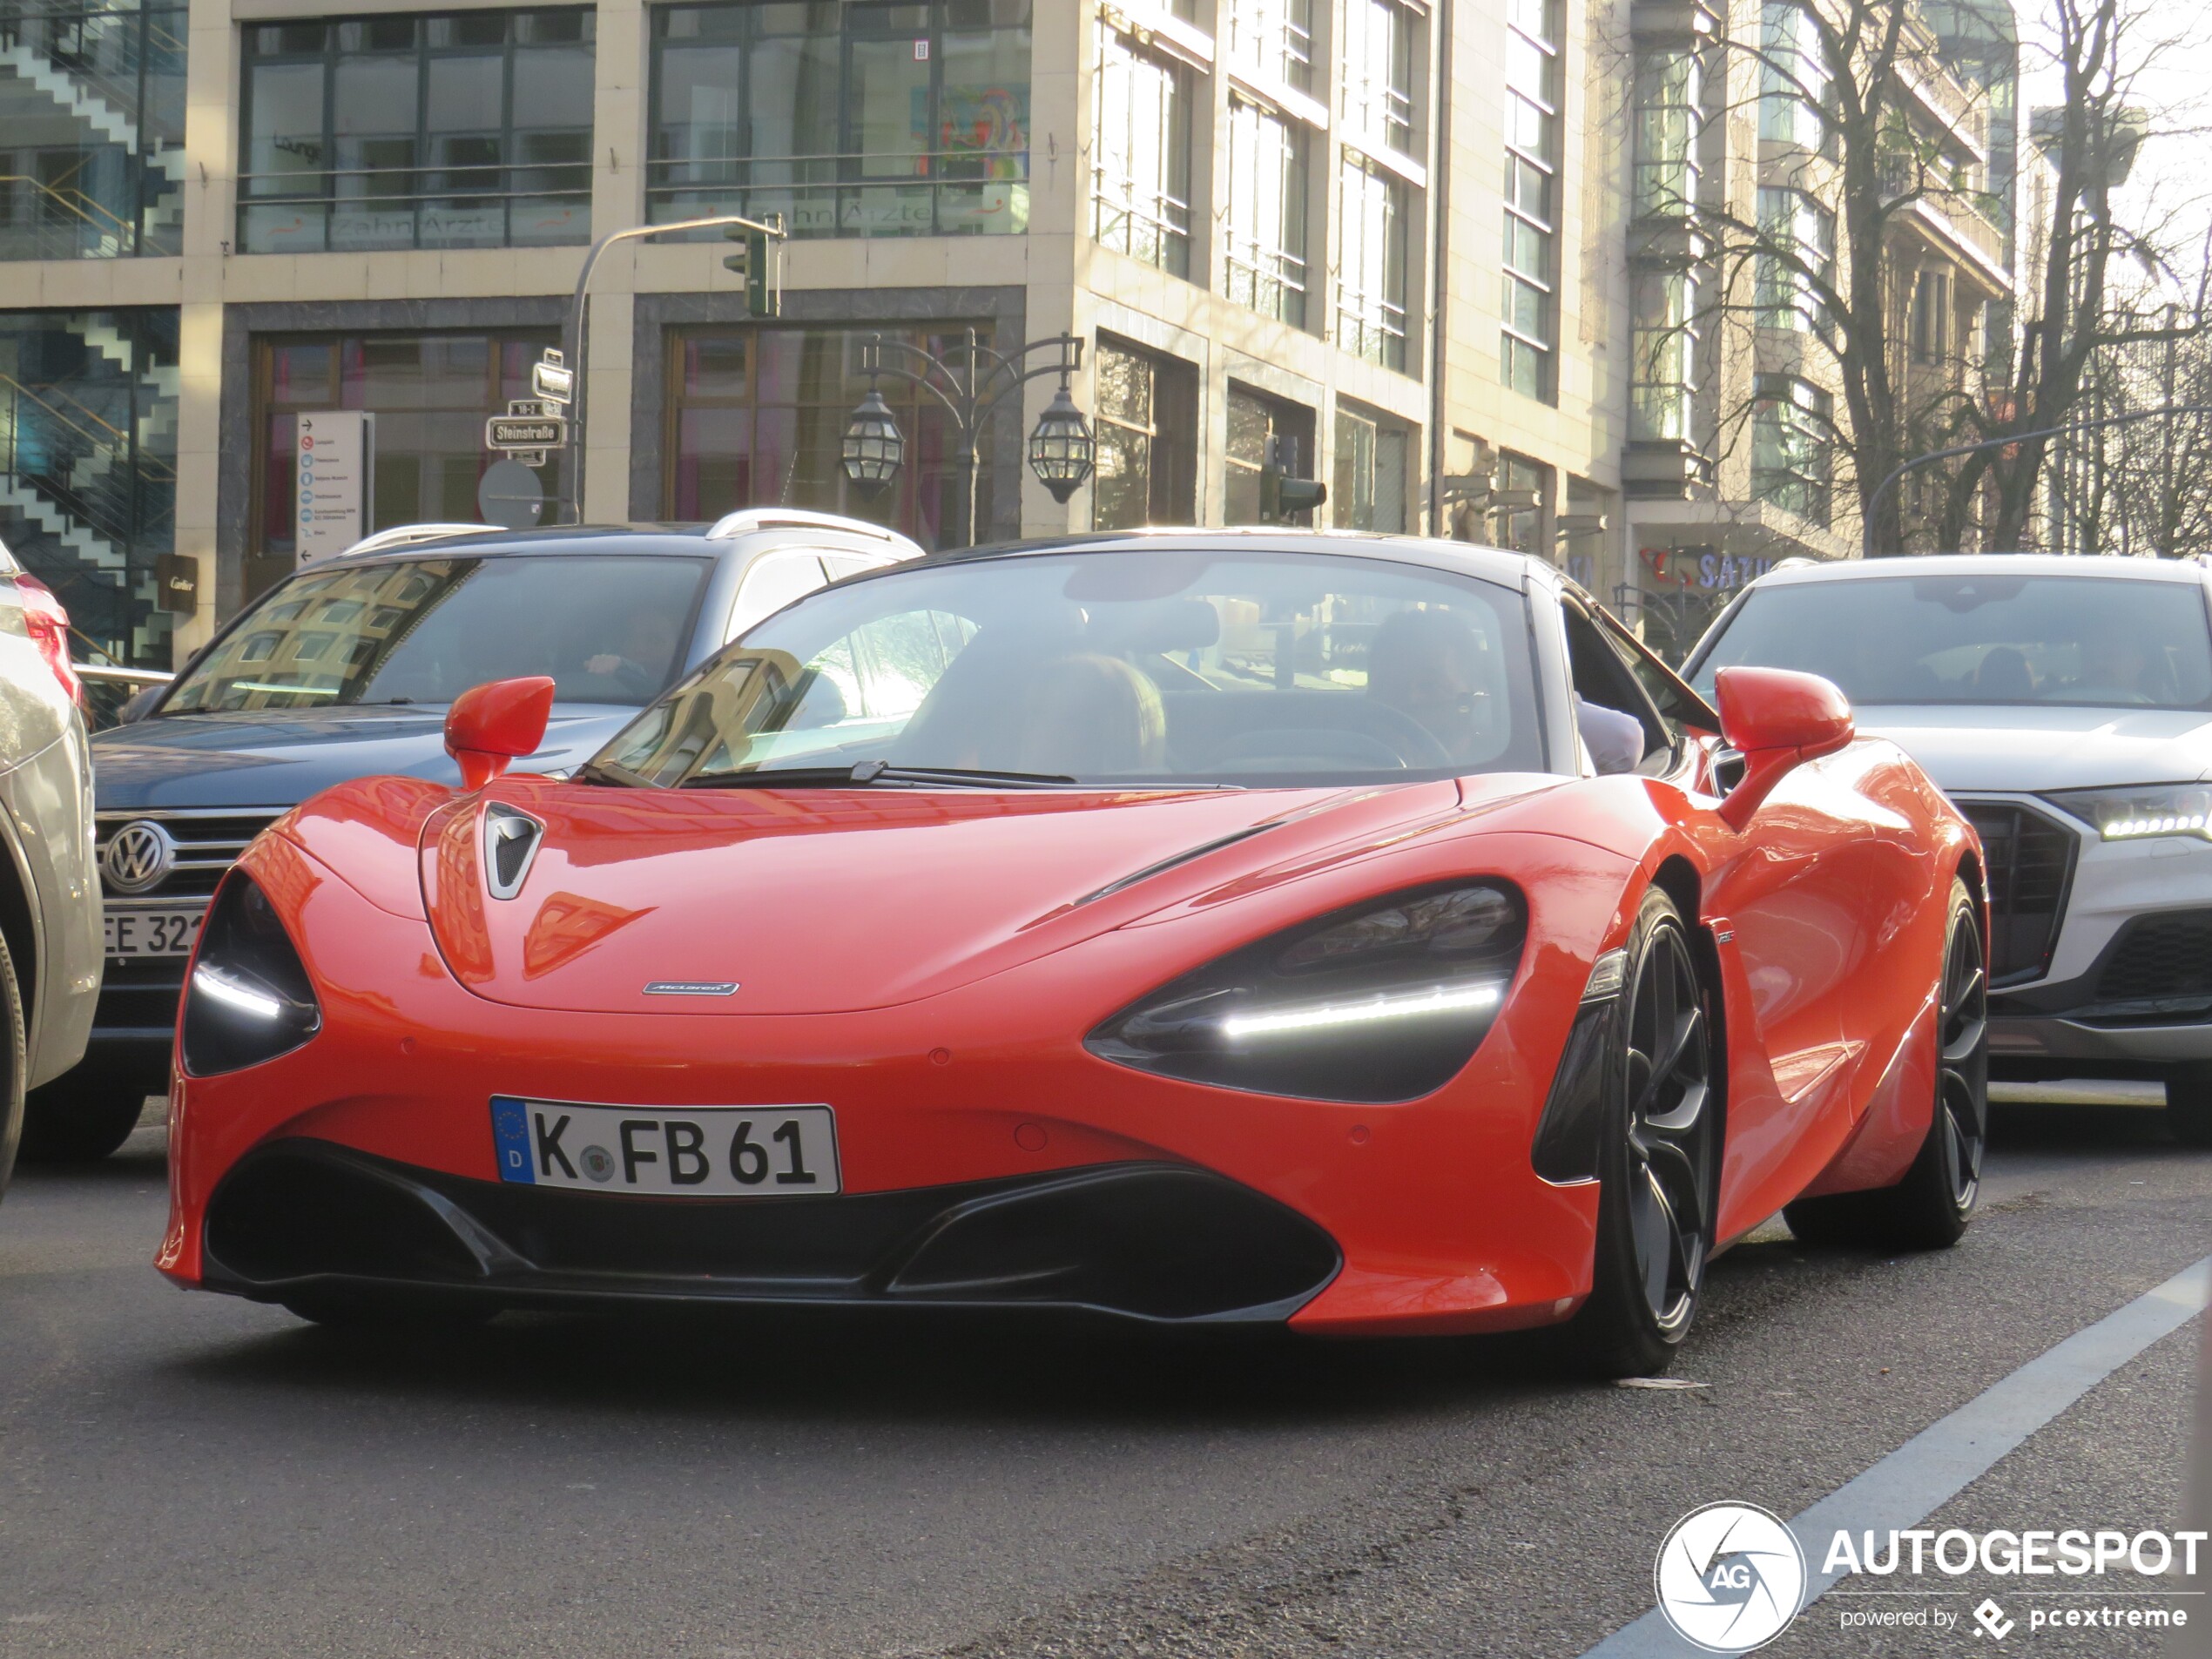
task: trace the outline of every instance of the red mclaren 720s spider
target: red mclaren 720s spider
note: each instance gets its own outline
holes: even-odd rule
[[[1271,529],[1125,533],[940,555],[832,584],[749,630],[564,780],[503,769],[537,749],[552,681],[501,681],[458,699],[446,725],[464,786],[382,777],[329,790],[260,835],[218,891],[191,967],[172,1102],[172,1216],[158,1262],[173,1280],[338,1322],[656,1302],[1074,1309],[1161,1324],[1270,1324],[1323,1336],[1480,1332],[1561,1324],[1580,1364],[1614,1375],[1663,1368],[1690,1326],[1711,1257],[1782,1210],[1800,1238],[1889,1250],[1951,1244],[1974,1208],[1986,1120],[1984,873],[1973,833],[1898,749],[1856,736],[1848,704],[1827,681],[1768,669],[1723,670],[1715,711],[1546,563],[1455,543]]]

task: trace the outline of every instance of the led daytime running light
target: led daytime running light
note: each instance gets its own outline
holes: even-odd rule
[[[1502,993],[1497,984],[1484,984],[1456,989],[1438,988],[1409,995],[1379,996],[1363,1002],[1330,1005],[1261,1015],[1230,1016],[1222,1022],[1222,1031],[1229,1039],[1328,1028],[1495,1006]]]
[[[273,1022],[283,1017],[285,1004],[273,995],[250,988],[211,965],[203,963],[193,968],[194,988],[219,1003],[260,1020]]]
[[[2133,819],[2117,819],[2102,825],[2101,833],[2106,840],[2205,831],[2208,820],[2204,813],[2194,813],[2184,816],[2145,817]]]

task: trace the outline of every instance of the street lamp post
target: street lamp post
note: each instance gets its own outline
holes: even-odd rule
[[[877,384],[882,377],[913,385],[933,395],[952,420],[957,436],[964,491],[960,526],[963,546],[977,542],[981,438],[984,425],[1003,401],[1031,380],[1057,374],[1060,387],[1027,442],[1030,470],[1062,505],[1093,470],[1096,444],[1088,421],[1072,398],[1069,377],[1081,368],[1084,341],[1067,333],[1034,341],[1004,354],[983,345],[972,327],[962,342],[940,354],[875,334],[863,344],[861,368],[870,377],[869,391],[849,416],[841,447],[841,465],[850,482],[871,496],[890,485],[905,460],[907,442]],[[1047,351],[1054,355],[1034,364],[1029,359]]]
[[[1953,447],[1913,457],[1896,468],[1880,482],[1867,500],[1863,516],[1862,558],[1872,559],[1874,529],[1879,505],[1908,474],[1938,462],[1993,448],[2003,448],[2026,442],[2077,435],[2152,419],[2212,414],[2212,405],[2195,404],[2146,410],[2002,436]]]
[[[591,245],[580,269],[563,336],[564,357],[573,371],[573,401],[569,411],[571,462],[565,502],[577,523],[583,522],[581,511],[585,448],[585,409],[588,382],[586,313],[588,283],[599,258],[610,246],[617,242],[711,228],[741,229],[780,241],[787,237],[779,215],[774,222],[762,222],[739,215],[717,215],[663,224],[637,226],[604,234]]]

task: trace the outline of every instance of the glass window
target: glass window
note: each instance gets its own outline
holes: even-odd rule
[[[1232,382],[1228,391],[1224,523],[1230,525],[1263,523],[1262,474],[1271,461],[1287,477],[1308,477],[1313,455],[1314,418],[1309,408],[1263,395]]]
[[[876,386],[893,409],[907,443],[905,463],[884,495],[866,497],[846,479],[840,460],[847,417],[871,387],[860,361],[866,343],[878,333],[939,357],[966,347],[966,328],[902,333],[869,328],[741,327],[698,327],[670,332],[668,432],[664,441],[663,516],[679,522],[705,521],[749,505],[782,505],[831,511],[885,523],[933,547],[957,542],[965,482],[954,427],[935,399],[903,382],[885,378]],[[986,423],[977,522],[993,523],[992,433]],[[991,345],[990,330],[981,328],[980,344]]]
[[[1949,354],[1951,341],[1951,285],[1949,273],[1940,267],[1926,266],[1919,271],[1915,279],[1910,329],[1911,350],[1914,362],[1925,365],[1941,363]]]
[[[1092,164],[1092,234],[1099,243],[1180,276],[1188,276],[1191,218],[1190,176],[1191,71],[1177,61],[1144,50],[1102,20],[1098,31]]]
[[[1401,534],[1408,529],[1406,488],[1411,435],[1403,426],[1339,407],[1335,421],[1333,476],[1327,506],[1336,528],[1379,533]]]
[[[260,442],[249,571],[263,559],[280,562],[248,583],[253,590],[289,569],[294,553],[296,421],[300,414],[359,408],[375,414],[377,462],[369,529],[425,521],[477,522],[477,487],[485,469],[500,457],[482,443],[485,415],[530,394],[530,368],[544,347],[559,344],[556,330],[535,328],[496,334],[432,332],[260,337],[255,341],[255,418]],[[556,462],[550,462],[540,475],[549,496],[556,493]]]
[[[1508,17],[1505,123],[1507,144],[1501,374],[1504,384],[1525,395],[1548,402],[1556,397],[1555,209],[1559,164],[1559,94],[1561,41],[1558,0],[1515,0]]]
[[[1252,75],[1280,81],[1300,91],[1311,91],[1313,52],[1312,18],[1313,0],[1224,0],[1228,60]]]
[[[1757,193],[1761,250],[1756,266],[1756,306],[1759,327],[1826,334],[1829,315],[1819,297],[1820,285],[1833,288],[1836,273],[1836,225],[1834,213],[1802,191],[1763,185]]]
[[[1995,570],[1988,575],[1880,577],[1778,585],[1753,590],[1696,670],[1692,684],[1710,697],[1717,669],[1740,664],[1817,672],[1837,683],[1855,704],[2037,704],[2202,710],[2212,705],[2212,637],[2197,583],[2093,577],[2008,576]]]
[[[9,489],[3,534],[13,557],[0,557],[0,570],[24,570],[52,587],[69,613],[73,631],[120,664],[167,668],[172,615],[158,607],[155,570],[160,556],[174,550],[177,490],[179,308],[173,306],[109,309],[0,312],[0,478]]]
[[[1231,300],[1297,327],[1305,325],[1307,134],[1305,126],[1251,100],[1231,95],[1231,98],[1227,222],[1225,226],[1224,292]]]
[[[1338,343],[1345,351],[1404,373],[1407,361],[1407,280],[1410,192],[1405,182],[1357,151],[1345,149],[1340,171],[1340,239],[1337,315]]]
[[[1765,0],[1762,14],[1760,138],[1824,154],[1833,146],[1822,111],[1828,100],[1830,76],[1817,24],[1807,0]]]
[[[1759,375],[1753,408],[1752,496],[1824,527],[1830,522],[1832,437],[1832,398],[1804,381],[1784,376]]]
[[[243,253],[580,244],[589,237],[595,13],[576,8],[548,11],[383,16],[323,25],[256,25],[246,29],[238,236]]]
[[[1639,217],[1681,217],[1694,211],[1699,190],[1699,145],[1703,119],[1703,66],[1697,53],[1685,47],[1648,51],[1637,61],[1635,92],[1634,210]]]
[[[780,214],[799,236],[1021,233],[1028,225],[1031,0],[917,0],[911,3],[832,4],[780,3],[653,7],[648,214],[658,222],[720,213]]]
[[[181,252],[182,184],[187,171],[183,146],[187,19],[185,7],[134,0],[12,0],[0,14],[0,260],[67,260],[176,254]]]
[[[1094,359],[1096,456],[1092,495],[1095,529],[1130,529],[1151,523],[1189,523],[1196,519],[1196,370],[1188,364],[1101,337]]]
[[[1415,152],[1414,66],[1420,15],[1400,0],[1345,0],[1341,22],[1343,35],[1340,48],[1342,111],[1347,133],[1353,140],[1410,155]]]
[[[381,704],[445,704],[477,684],[524,675],[550,675],[561,702],[644,705],[680,671],[711,561],[690,557],[550,556],[541,557],[447,557],[306,571],[271,594],[261,610],[250,610],[174,689],[162,712]]]
[[[1485,770],[1541,769],[1523,598],[1505,587],[1411,565],[1326,555],[1189,552],[1169,545],[1138,551],[1055,554],[900,568],[875,579],[812,595],[759,625],[619,734],[594,762],[595,774],[656,786],[845,785],[858,764],[1019,772],[1135,786],[1204,780],[1257,785],[1412,779]]]
[[[1632,282],[1631,439],[1636,441],[1689,441],[1692,437],[1698,355],[1700,289],[1696,271],[1684,268],[1641,267],[1633,272]]]

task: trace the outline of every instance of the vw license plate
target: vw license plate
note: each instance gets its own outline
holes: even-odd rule
[[[105,954],[111,960],[156,958],[180,958],[190,955],[206,913],[205,905],[173,909],[109,908],[105,912]]]
[[[662,1196],[765,1197],[837,1193],[840,1179],[833,1112],[825,1105],[666,1109],[605,1106],[495,1096],[491,1106],[499,1174],[503,1181],[579,1190]]]

